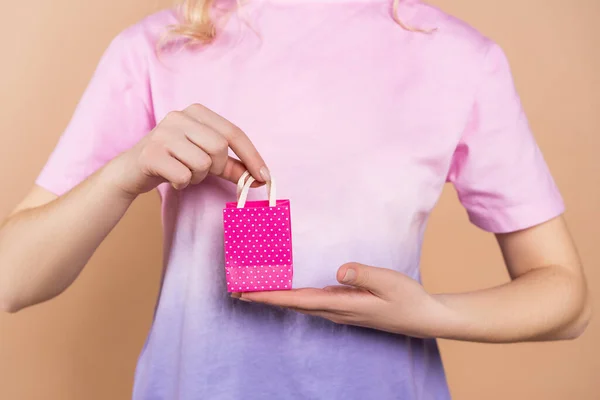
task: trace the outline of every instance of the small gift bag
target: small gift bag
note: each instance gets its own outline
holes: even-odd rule
[[[268,200],[260,201],[247,201],[247,196],[254,179],[247,171],[239,180],[237,193],[238,201],[228,203],[223,211],[224,227],[224,247],[226,276],[228,292],[241,292],[287,290],[291,289],[293,275],[291,221],[289,200],[276,200],[276,188],[273,180],[267,183]]]

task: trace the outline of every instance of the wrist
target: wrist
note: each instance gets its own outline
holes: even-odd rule
[[[430,299],[428,308],[429,310],[428,314],[430,318],[428,318],[428,336],[431,337],[445,339],[455,339],[461,336],[460,332],[465,326],[464,318],[453,308],[447,303],[445,295],[429,294]]]
[[[133,191],[127,189],[126,181],[124,178],[127,174],[128,169],[125,161],[122,156],[118,156],[105,165],[98,173],[97,179],[104,190],[121,200],[131,203],[137,198],[138,194]]]
[[[468,319],[464,311],[459,311],[452,300],[454,296],[451,294],[433,294],[432,297],[437,304],[439,312],[440,320],[438,338],[456,340],[469,340],[471,330],[474,329],[473,322]]]

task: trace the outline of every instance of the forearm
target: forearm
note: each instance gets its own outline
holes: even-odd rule
[[[110,180],[108,173],[103,169],[60,198],[42,206],[17,212],[6,221],[0,230],[0,300],[8,311],[15,311],[39,303],[54,297],[63,291],[74,281],[96,249],[121,218],[133,200],[132,196],[124,196]]]
[[[458,294],[445,294],[433,296],[446,308],[443,332],[440,336],[450,339],[481,342],[500,343],[528,341],[561,340],[577,337],[585,328],[590,311],[585,280],[560,267],[545,267],[531,270],[507,284],[497,287],[470,293]]]

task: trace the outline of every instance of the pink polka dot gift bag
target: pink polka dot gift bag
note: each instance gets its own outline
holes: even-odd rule
[[[247,171],[239,180],[237,193],[238,201],[228,203],[223,211],[224,227],[224,244],[226,279],[229,292],[242,292],[288,290],[292,288],[293,269],[290,200],[277,200],[275,184],[273,180],[267,183],[268,200],[256,201],[248,201],[247,196],[254,179]]]

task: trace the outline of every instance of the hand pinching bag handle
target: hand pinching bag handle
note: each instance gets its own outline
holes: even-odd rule
[[[237,185],[237,196],[238,200],[237,204],[237,208],[244,208],[251,185],[256,181],[247,170],[240,178]],[[276,207],[276,189],[275,182],[271,177],[271,180],[266,184],[267,188],[269,203],[269,207]]]
[[[228,292],[248,292],[255,291],[288,290],[292,288],[293,268],[290,201],[286,199],[277,199],[274,180],[267,183],[268,200],[248,200],[248,194],[255,179],[246,171],[239,180],[237,186],[237,201],[227,203],[223,212],[225,269]]]

